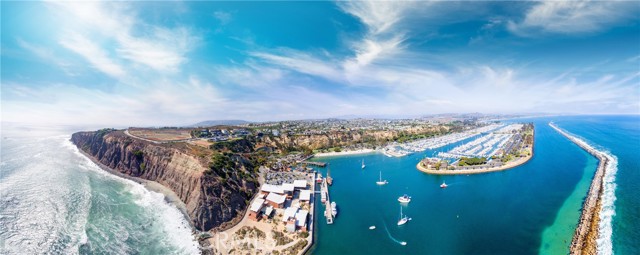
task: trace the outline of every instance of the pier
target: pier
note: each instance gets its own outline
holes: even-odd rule
[[[329,163],[323,162],[313,162],[307,161],[303,161],[299,163],[302,164],[313,165],[315,166],[324,167]]]
[[[325,205],[325,213],[324,213],[327,220],[327,224],[333,224],[333,219],[331,201],[330,201],[328,185],[327,184],[326,179],[322,182],[321,191],[321,195],[327,199],[324,201]]]

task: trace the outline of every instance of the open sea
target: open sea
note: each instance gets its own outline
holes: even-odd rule
[[[604,202],[599,254],[640,254],[640,153],[640,116],[569,116],[513,120],[509,122],[534,122],[536,135],[535,140],[534,157],[524,165],[505,171],[475,175],[441,176],[428,175],[417,170],[416,165],[423,157],[430,156],[436,151],[446,151],[459,143],[399,158],[393,158],[378,154],[371,154],[321,158],[314,160],[329,162],[334,182],[330,189],[331,200],[338,204],[338,215],[333,225],[326,225],[323,214],[324,206],[317,206],[317,240],[312,254],[492,254],[566,254],[580,215],[580,210],[598,163],[595,158],[548,126],[549,121],[599,149],[613,155],[617,160],[606,179]],[[402,209],[413,220],[402,226],[397,226],[401,205],[396,199],[403,194],[411,195],[412,201]],[[382,186],[375,185],[380,171],[389,184]],[[438,187],[444,180],[450,186],[445,189]],[[367,165],[363,171],[360,166],[363,158]],[[319,169],[325,176],[327,169]],[[369,226],[376,226],[376,230],[369,230]]]
[[[316,243],[312,254],[566,254],[580,214],[580,208],[597,165],[597,160],[548,126],[549,121],[615,157],[617,161],[616,173],[607,176],[608,192],[605,197],[600,254],[640,254],[640,125],[640,116],[576,116],[572,117],[552,117],[516,120],[534,122],[536,130],[534,157],[526,164],[506,171],[468,176],[431,176],[418,171],[415,166],[422,157],[434,154],[432,150],[394,159],[380,154],[371,154],[315,159],[330,162],[334,183],[330,190],[332,200],[338,203],[339,214],[333,225],[325,225],[321,205],[317,207]],[[0,254],[196,254],[198,250],[188,224],[178,210],[165,202],[161,194],[148,191],[138,184],[106,173],[78,152],[68,140],[73,129],[24,127],[3,124],[0,153]],[[413,200],[402,209],[412,220],[404,226],[396,226],[400,208],[397,197],[407,193]],[[375,184],[380,170],[389,184],[380,187]],[[446,190],[438,187],[443,181],[450,185]],[[441,152],[458,144],[452,144],[436,150]],[[368,166],[363,170],[359,167],[363,158]],[[367,228],[376,225],[375,231]]]
[[[40,127],[9,125],[2,125],[0,172],[0,254],[188,254],[199,254],[198,247],[191,234],[191,230],[188,223],[178,209],[165,202],[162,194],[148,191],[142,185],[107,173],[81,154],[69,140],[73,128],[61,127]]]

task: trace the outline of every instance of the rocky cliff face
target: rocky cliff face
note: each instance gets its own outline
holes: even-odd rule
[[[81,150],[92,156],[98,161],[116,171],[132,176],[157,182],[174,191],[185,204],[189,216],[197,229],[205,231],[215,228],[222,228],[231,221],[241,218],[241,214],[248,205],[248,201],[258,187],[254,181],[247,181],[236,173],[246,173],[245,168],[250,168],[250,163],[245,160],[237,160],[235,164],[236,170],[226,174],[224,178],[211,171],[206,159],[198,158],[191,154],[189,150],[165,144],[154,144],[129,137],[121,131],[100,130],[95,132],[81,132],[73,134],[71,140]]]

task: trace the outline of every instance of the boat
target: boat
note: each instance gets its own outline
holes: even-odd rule
[[[406,194],[404,194],[404,195],[398,198],[398,201],[401,203],[409,203],[411,201],[411,197]]]
[[[399,243],[403,246],[406,246],[407,242],[403,241]]]
[[[330,166],[327,170],[327,175],[326,180],[328,185],[331,186],[332,184],[333,179],[332,178],[330,175]]]
[[[362,165],[361,167],[363,170],[366,166],[364,162],[364,158],[362,161]]]
[[[321,172],[320,174],[319,172],[316,179],[316,183],[321,184],[323,180]]]
[[[440,186],[440,188],[447,188],[448,186],[444,181],[443,182]]]
[[[325,203],[327,199],[327,195],[325,191],[323,189],[321,192],[321,202],[324,203]]]
[[[369,230],[373,230],[376,229],[376,226],[371,226],[370,225]]]
[[[400,208],[400,218],[397,223],[398,226],[406,224],[407,222],[411,220],[412,219],[407,217],[407,216],[402,214],[402,205]]]
[[[332,212],[331,212],[333,217],[336,217],[337,213],[337,204],[334,202],[336,201],[332,202],[331,203]]]
[[[375,184],[382,185],[388,184],[387,180],[382,181],[384,180],[381,179],[381,172],[380,170],[379,177],[379,181],[375,182],[377,183]]]

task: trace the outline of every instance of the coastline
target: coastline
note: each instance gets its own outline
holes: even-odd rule
[[[599,233],[600,212],[602,208],[602,201],[601,197],[603,190],[603,181],[606,169],[610,163],[610,160],[605,153],[599,151],[562,130],[553,124],[549,123],[551,127],[584,150],[598,159],[599,163],[588,192],[583,204],[580,218],[570,245],[570,254],[597,254],[597,240]]]
[[[192,230],[195,234],[197,231],[186,210],[186,206],[172,190],[168,188],[157,182],[140,178],[127,175],[119,172],[103,164],[90,155],[83,151],[78,148],[78,152],[90,160],[103,170],[108,173],[128,180],[133,181],[142,185],[149,191],[156,192],[164,195],[165,201],[171,205],[176,207],[180,211],[187,221]]]
[[[360,149],[356,150],[353,150],[337,152],[332,152],[316,153],[315,152],[314,157],[326,157],[339,156],[352,155],[365,154],[378,152],[378,150],[370,149]]]
[[[423,166],[421,161],[416,166],[417,169],[423,172],[428,174],[441,175],[449,175],[472,174],[478,174],[492,172],[501,171],[513,168],[521,165],[529,161],[533,156],[533,152],[532,155],[515,160],[508,163],[499,167],[486,168],[470,170],[436,170],[428,169]]]

